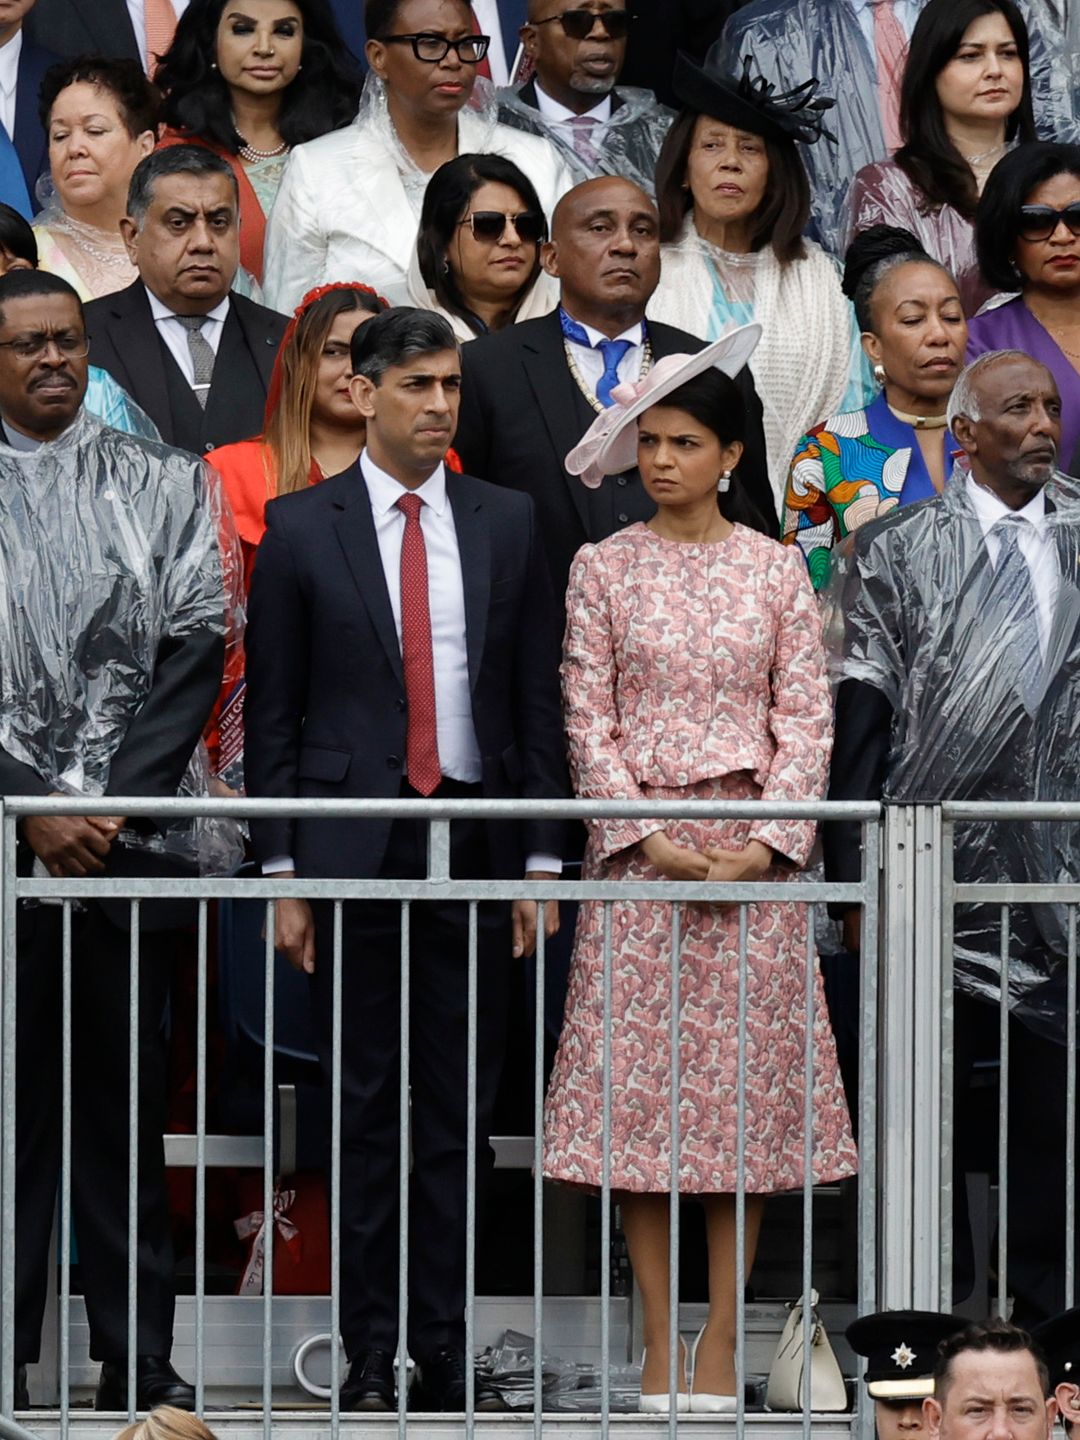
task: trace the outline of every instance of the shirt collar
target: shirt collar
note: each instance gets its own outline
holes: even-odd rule
[[[966,477],[967,493],[985,538],[996,523],[1006,517],[1018,517],[1030,522],[1038,533],[1042,534],[1046,517],[1046,503],[1044,491],[1040,488],[1028,503],[1019,510],[1012,510],[991,491],[977,483],[969,471]]]
[[[582,114],[571,110],[553,98],[545,91],[538,80],[534,82],[538,109],[547,118],[556,123],[563,123],[577,118],[588,119],[601,124],[606,123],[610,120],[612,111],[612,101],[611,92],[601,98],[597,105]]]
[[[8,98],[15,92],[18,78],[18,67],[23,41],[21,26],[8,42],[0,47],[0,88]]]
[[[151,310],[155,323],[168,319],[176,318],[176,312],[165,304],[144,284]],[[229,309],[229,295],[203,317],[204,320],[223,322],[227,317]]]
[[[398,500],[406,493],[416,493],[439,517],[444,514],[448,503],[445,468],[441,461],[423,484],[411,490],[374,463],[365,449],[360,456],[361,472],[367,488],[373,512],[378,515],[388,514],[396,505]]]
[[[633,346],[643,346],[645,332],[644,321],[640,321],[616,337],[609,337],[573,316],[571,316],[585,331],[589,339],[591,347],[595,349],[601,341],[605,341],[611,338],[628,341]],[[570,315],[569,309],[565,314]]]

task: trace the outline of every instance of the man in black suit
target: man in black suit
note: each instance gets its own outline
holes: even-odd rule
[[[146,66],[146,36],[143,22],[137,35],[133,11],[145,13],[144,6],[132,7],[127,0],[37,0],[35,12],[27,19],[27,33],[36,43],[46,44],[65,58],[88,54],[103,55],[113,58],[130,58]]]
[[[0,606],[0,647],[5,657],[5,697],[0,726],[0,793],[43,797],[51,794],[176,795],[222,682],[224,601],[218,534],[202,464],[184,453],[114,431],[84,411],[88,349],[83,308],[68,282],[42,271],[13,271],[0,279],[0,567],[13,600]],[[129,1067],[129,918],[127,905],[91,901],[71,911],[71,1196],[93,1358],[103,1361],[96,1408],[116,1411],[127,1407]],[[50,904],[19,907],[17,926],[15,1376],[17,1403],[26,1404],[26,1365],[37,1361],[44,1305],[56,1258],[50,1246],[61,1152],[62,913]],[[165,1065],[161,1033],[176,936],[172,918],[149,901],[140,912],[139,1037],[137,1407],[194,1406],[194,1391],[171,1368],[174,1279],[163,1149]],[[174,872],[168,861],[144,848],[152,823],[55,815],[23,819],[16,859],[21,873],[73,877]],[[169,852],[195,862],[198,841],[183,823],[169,832]]]
[[[230,291],[239,263],[239,218],[236,180],[227,162],[202,147],[179,146],[157,150],[140,162],[133,175],[122,233],[140,278],[127,288],[87,305],[92,363],[106,369],[153,420],[166,442],[198,454],[261,433],[266,395],[278,347],[287,324],[285,317]]]
[[[21,171],[24,190],[19,188],[15,174],[5,175],[0,185],[0,197],[30,219],[35,209],[35,187],[38,179],[48,166],[47,143],[38,108],[38,93],[46,71],[59,57],[53,51],[33,42],[25,32],[25,22],[35,0],[0,0],[0,149],[6,151],[12,145]],[[5,158],[0,154],[0,167]]]
[[[600,489],[590,490],[565,470],[564,459],[609,400],[612,382],[638,379],[647,366],[666,355],[700,351],[703,342],[675,328],[645,320],[645,307],[660,278],[659,220],[653,203],[636,185],[613,177],[581,184],[562,199],[553,217],[552,238],[543,251],[543,267],[561,283],[561,305],[555,313],[479,339],[464,347],[462,401],[456,448],[467,472],[528,492],[534,498],[556,596],[564,596],[571,560],[583,542],[597,542],[630,523],[647,519],[656,511],[644,491],[637,470],[605,479]],[[762,517],[762,529],[775,536],[778,525],[765,465],[760,403],[748,370],[736,377],[748,406],[747,444],[736,478]]]
[[[620,175],[653,194],[656,160],[674,113],[659,105],[650,90],[634,89],[621,93],[616,86],[626,56],[629,15],[619,0],[530,0],[527,23],[521,28],[522,42],[534,73],[515,94],[504,97],[502,118],[543,135],[556,147],[578,182],[603,174]]]
[[[562,797],[568,793],[558,689],[554,610],[533,506],[525,496],[444,470],[443,457],[454,438],[461,380],[458,348],[445,319],[400,307],[359,327],[352,342],[353,398],[367,422],[367,447],[355,467],[308,490],[271,501],[252,581],[247,639],[246,776],[249,795],[270,797]],[[342,1158],[342,1334],[351,1368],[341,1396],[343,1408],[386,1410],[394,1403],[393,1357],[398,1331],[399,989],[400,905],[346,903],[343,916]],[[416,1408],[461,1411],[465,1398],[464,1342],[466,1154],[467,906],[433,900],[413,905],[411,921],[412,1132],[408,1344],[421,1376],[410,1401]],[[251,834],[264,871],[308,877],[422,878],[426,873],[426,825],[402,821],[258,821]],[[485,904],[478,909],[477,1136],[479,1198],[491,1168],[490,1123],[502,1061],[513,960],[534,948],[536,904]],[[461,822],[451,828],[451,867],[455,877],[541,878],[558,873],[562,825]],[[289,899],[276,902],[276,937],[290,959],[312,974],[322,1062],[331,1067],[332,906]],[[497,1393],[477,1381],[477,1409],[503,1409]],[[558,922],[548,906],[548,934]]]

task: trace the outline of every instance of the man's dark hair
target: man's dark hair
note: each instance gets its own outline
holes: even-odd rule
[[[25,261],[33,270],[37,268],[39,259],[37,243],[31,225],[19,212],[9,205],[0,202],[0,250],[5,251],[14,258]]]
[[[380,39],[389,34],[404,0],[366,0],[365,9],[365,27],[368,38]],[[468,0],[458,0],[463,8],[467,8]]]
[[[17,269],[0,276],[0,325],[4,324],[4,308],[8,301],[52,295],[63,295],[74,299],[77,305],[81,322],[85,324],[83,305],[76,290],[65,280],[46,271]]]
[[[756,252],[771,244],[780,262],[803,258],[806,254],[802,237],[810,216],[810,189],[805,167],[793,140],[777,141],[765,138],[763,142],[769,166],[764,196],[755,216],[751,247]],[[656,191],[661,243],[670,243],[679,239],[687,213],[692,209],[693,197],[686,184],[688,163],[698,112],[685,108],[672,124],[661,149],[656,168]]]
[[[156,72],[156,80],[164,93],[163,120],[174,129],[211,141],[235,155],[243,143],[233,121],[230,91],[216,64],[217,33],[226,0],[192,0],[177,24],[174,40]],[[343,40],[327,0],[295,0],[303,22],[302,68],[282,93],[277,125],[282,141],[291,146],[302,144],[350,122],[356,114],[363,79]]]
[[[39,115],[43,126],[48,130],[52,108],[59,94],[73,84],[84,83],[105,91],[111,95],[129,134],[133,139],[144,132],[157,130],[161,106],[160,92],[147,78],[141,64],[134,59],[82,56],[55,64],[47,70],[39,90]]]
[[[1015,267],[1013,256],[1021,222],[1020,210],[1035,189],[1059,175],[1066,174],[1080,180],[1080,145],[1054,142],[1036,142],[1021,145],[1003,157],[989,174],[975,217],[976,249],[980,268],[986,284],[995,290],[1014,291],[1025,283]]]
[[[354,375],[363,375],[378,386],[388,369],[416,356],[459,349],[450,325],[442,316],[430,311],[407,307],[394,307],[358,327],[351,340],[351,362]]]
[[[943,1405],[946,1392],[952,1380],[953,1363],[958,1356],[966,1352],[1029,1353],[1035,1363],[1042,1395],[1048,1398],[1050,1391],[1048,1367],[1042,1349],[1026,1331],[998,1317],[994,1317],[985,1321],[970,1325],[939,1344],[937,1359],[933,1373],[935,1398]]]
[[[129,188],[127,203],[127,215],[140,226],[152,202],[154,185],[162,177],[181,174],[197,176],[219,174],[228,177],[238,207],[239,191],[235,174],[226,160],[201,145],[177,145],[157,149],[140,161],[133,172]]]

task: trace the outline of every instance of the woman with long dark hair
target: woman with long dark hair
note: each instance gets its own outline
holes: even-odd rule
[[[579,552],[570,575],[562,672],[569,759],[577,795],[591,800],[734,801],[745,803],[748,818],[670,822],[616,820],[591,823],[583,873],[596,881],[652,881],[656,899],[581,905],[562,1032],[546,1103],[544,1173],[550,1179],[595,1189],[602,1184],[605,1010],[611,1017],[609,1183],[617,1196],[643,1306],[642,1411],[735,1412],[736,1193],[740,1161],[745,1183],[745,1267],[750,1272],[767,1194],[851,1175],[857,1162],[819,975],[814,977],[813,1064],[806,1073],[807,908],[787,901],[747,905],[745,934],[747,1010],[739,1015],[740,907],[729,903],[683,905],[679,933],[679,1064],[672,1064],[673,916],[664,881],[782,880],[808,861],[815,824],[753,818],[753,803],[819,799],[824,794],[831,746],[831,705],[820,619],[802,558],[735,519],[745,411],[732,375],[746,362],[760,328],[754,325],[733,331],[695,356],[667,356],[638,384],[622,386],[566,464],[589,485],[637,465],[657,514]],[[672,1185],[704,1204],[709,1248],[709,1312],[693,1355],[693,1376],[669,1374],[668,1226]],[[739,1028],[747,1035],[743,1151],[736,1148]],[[678,1073],[678,1166],[672,1158],[672,1073]],[[813,1139],[805,1131],[806,1094],[813,1095]]]
[[[972,226],[978,201],[991,170],[1012,144],[1036,139],[1032,105],[1027,26],[1014,0],[929,0],[914,28],[901,90],[900,125],[906,142],[891,159],[864,167],[856,176],[851,191],[851,236],[880,223],[907,229],[914,233],[926,251],[954,273],[968,316],[973,314],[993,290],[978,270]]]
[[[241,207],[241,263],[261,282],[265,225],[291,148],[346,125],[355,115],[361,87],[360,77],[341,38],[327,0],[247,0],[226,10],[225,0],[192,0],[179,21],[173,42],[156,72],[156,82],[165,94],[163,117],[168,128],[162,143],[195,143],[204,145],[230,162],[239,184]]]
[[[557,303],[558,289],[540,267],[540,248],[547,235],[547,221],[534,185],[513,161],[493,153],[457,156],[436,170],[425,191],[415,257],[409,280],[410,301],[419,307],[436,310],[447,318],[460,342],[551,311]]]

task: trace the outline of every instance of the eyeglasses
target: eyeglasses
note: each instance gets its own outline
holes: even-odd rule
[[[490,37],[485,35],[472,35],[455,40],[433,33],[417,33],[415,34],[393,35],[380,37],[383,44],[406,43],[411,45],[415,57],[422,62],[434,64],[441,62],[447,55],[451,48],[455,50],[459,61],[464,64],[477,64],[486,57],[490,44]]]
[[[1063,222],[1073,236],[1080,236],[1080,202],[1074,202],[1060,211],[1044,205],[1025,205],[1020,208],[1020,216],[1017,233],[1020,238],[1030,241],[1041,241],[1049,239],[1057,228],[1059,223]]]
[[[90,339],[89,335],[66,332],[58,334],[46,334],[39,332],[6,341],[0,342],[0,348],[10,348],[17,357],[24,360],[37,360],[43,357],[51,345],[55,346],[60,355],[65,358],[82,358],[88,355],[90,347]]]
[[[542,213],[534,211],[525,211],[513,214],[491,211],[476,211],[466,217],[458,224],[471,227],[473,238],[479,241],[496,242],[503,236],[507,225],[512,225],[518,236],[524,243],[537,243],[546,237],[546,219]]]
[[[582,40],[589,36],[598,21],[610,39],[619,40],[626,38],[629,32],[630,15],[627,10],[612,10],[597,12],[584,9],[571,9],[543,20],[531,22],[535,27],[560,22],[564,33],[569,39]]]

